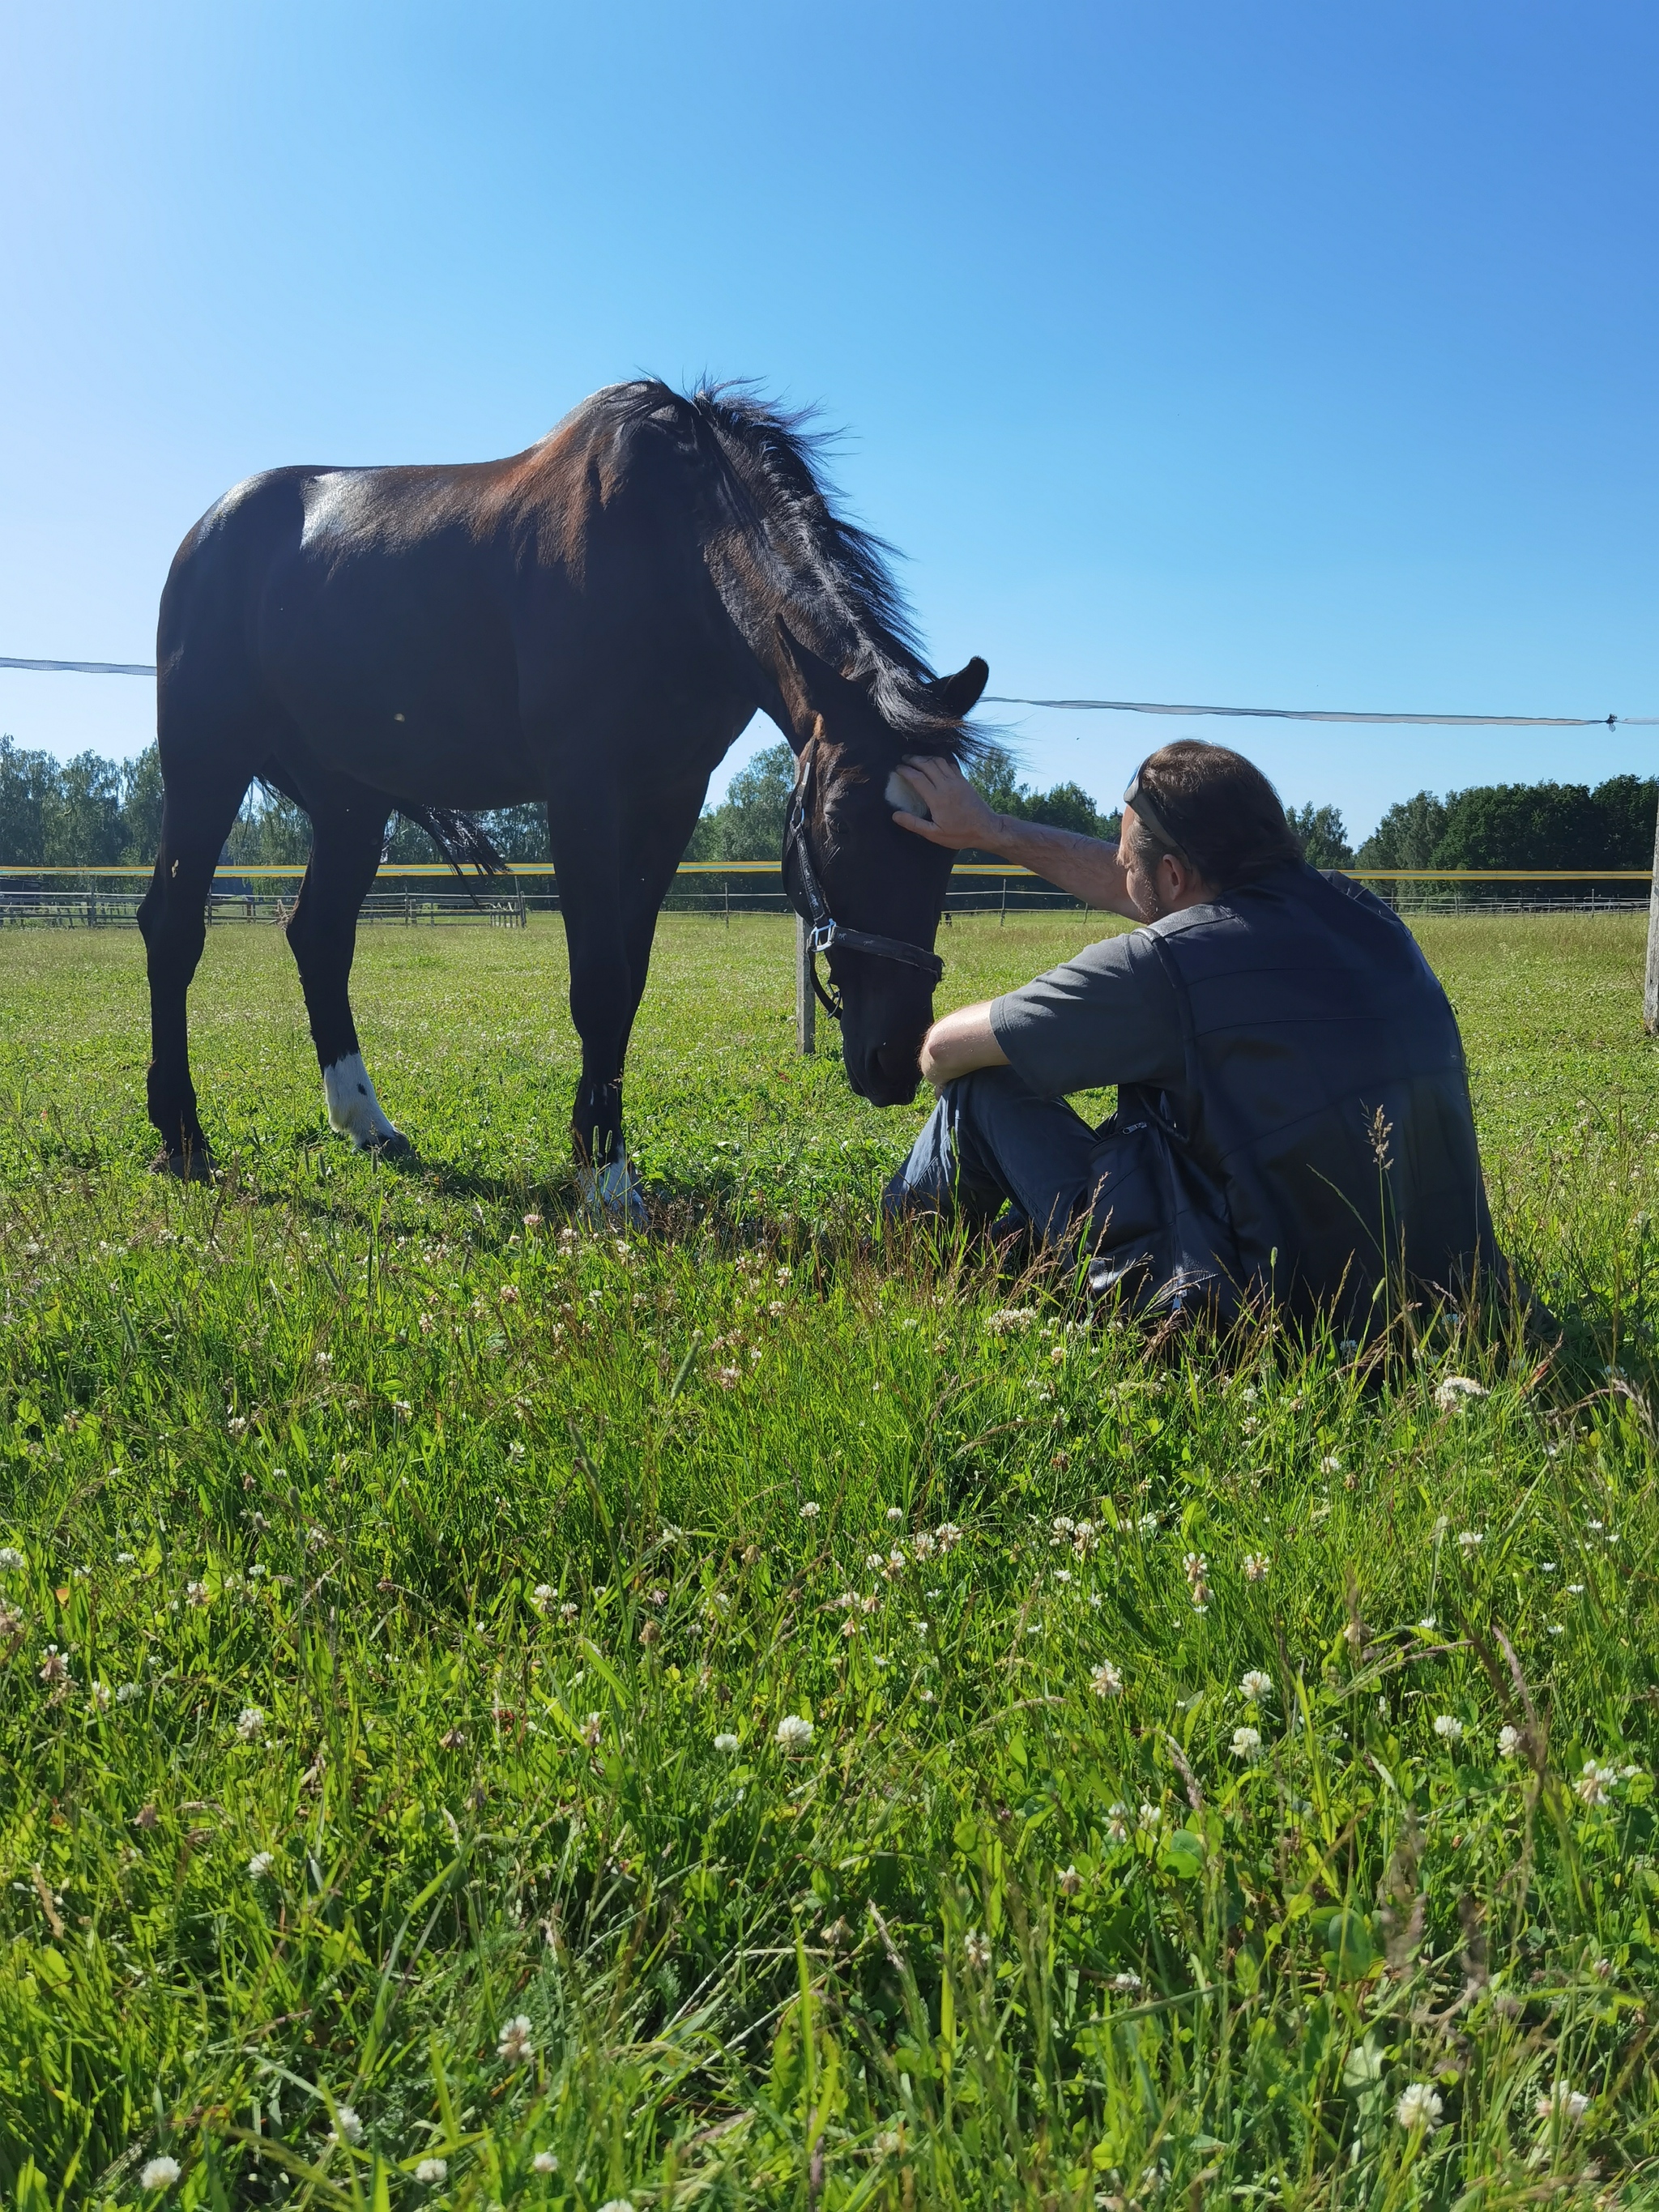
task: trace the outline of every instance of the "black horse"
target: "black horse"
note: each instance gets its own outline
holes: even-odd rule
[[[158,744],[166,793],[160,853],[139,918],[148,951],[153,1043],[147,1102],[173,1172],[198,1172],[210,1159],[187,1062],[186,993],[204,944],[204,901],[226,836],[256,778],[295,799],[312,817],[314,845],[288,933],[299,968],[333,1128],[364,1146],[404,1147],[365,1071],[347,993],[358,910],[379,866],[394,809],[423,823],[454,858],[471,830],[466,811],[544,800],[568,945],[571,1009],[584,1054],[573,1122],[576,1150],[613,1203],[633,1200],[622,1139],[621,1071],[646,979],[656,915],[702,808],[710,774],[758,708],[782,727],[798,756],[797,827],[786,862],[792,900],[817,924],[844,1006],[844,1061],[854,1089],[881,1106],[912,1097],[939,965],[929,958],[951,856],[894,825],[887,787],[904,753],[969,750],[965,721],[988,674],[982,659],[939,678],[921,658],[879,543],[836,512],[803,424],[732,386],[684,395],[644,380],[599,392],[527,452],[493,463],[424,467],[285,467],[250,478],[226,495],[190,532],[172,564],[158,619]]]

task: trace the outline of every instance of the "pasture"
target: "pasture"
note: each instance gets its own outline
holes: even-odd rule
[[[1654,1760],[1659,1723],[1652,1385],[1659,1092],[1640,1028],[1641,918],[1443,919],[1420,932],[1462,1019],[1498,1231],[1564,1321],[1561,1353],[1434,1331],[1387,1377],[1267,1340],[1153,1356],[1133,1331],[1085,1328],[1061,1283],[1010,1284],[959,1251],[870,1244],[873,1196],[921,1118],[854,1100],[833,1058],[794,1056],[789,925],[668,916],[629,1062],[628,1133],[660,1220],[648,1238],[593,1234],[574,1211],[567,1121],[575,1066],[561,928],[365,931],[355,986],[368,1065],[419,1163],[384,1168],[330,1138],[292,961],[271,927],[216,925],[191,1002],[198,1089],[225,1173],[210,1190],[148,1175],[142,946],[132,931],[0,936],[0,2179],[7,2205],[851,2207],[1470,2206],[1651,2202],[1659,2151]],[[1098,922],[1052,913],[942,932],[944,1007],[1010,985],[1084,943]]]

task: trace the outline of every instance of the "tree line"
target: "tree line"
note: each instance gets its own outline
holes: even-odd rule
[[[1354,848],[1338,807],[1309,803],[1286,811],[1310,861],[1320,867],[1647,869],[1652,862],[1659,781],[1622,775],[1595,785],[1551,782],[1477,786],[1440,797],[1425,790],[1389,808],[1372,835]],[[159,843],[163,793],[155,747],[122,764],[86,750],[65,763],[0,736],[0,864],[18,866],[149,864]],[[686,850],[687,860],[776,860],[781,853],[795,765],[789,746],[781,742],[759,752],[733,776],[722,804],[703,811]],[[1012,755],[991,744],[970,769],[970,779],[999,812],[1098,837],[1116,837],[1120,812],[1103,811],[1075,781],[1040,791],[1018,780]],[[303,863],[310,849],[310,823],[292,802],[256,787],[226,842],[225,860],[249,865]],[[545,809],[532,804],[490,811],[480,817],[506,858],[525,863],[550,859]],[[387,858],[413,863],[439,858],[423,830],[394,816]]]

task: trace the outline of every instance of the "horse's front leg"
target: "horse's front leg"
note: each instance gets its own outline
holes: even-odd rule
[[[636,1220],[643,1211],[626,1161],[622,1112],[623,1066],[635,997],[629,966],[620,860],[618,809],[592,790],[583,793],[580,810],[550,807],[550,828],[569,960],[569,1004],[582,1051],[582,1066],[573,1106],[572,1138],[590,1204]]]

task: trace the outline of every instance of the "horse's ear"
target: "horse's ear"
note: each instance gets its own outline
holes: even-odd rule
[[[988,679],[988,665],[981,657],[975,655],[958,672],[937,679],[937,691],[948,713],[956,717],[965,717],[977,703]]]
[[[821,731],[823,718],[839,690],[848,688],[845,678],[794,635],[781,616],[775,616],[774,623],[779,651],[775,673],[798,742],[803,744]]]

